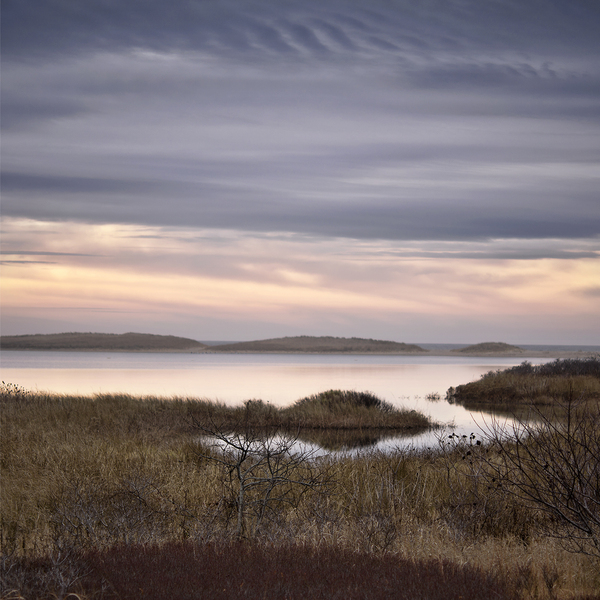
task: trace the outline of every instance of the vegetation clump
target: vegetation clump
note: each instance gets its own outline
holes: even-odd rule
[[[298,426],[301,430],[312,429],[346,430],[353,429],[362,431],[370,430],[421,431],[434,426],[430,419],[418,411],[397,408],[379,398],[370,392],[330,390],[298,400],[291,407],[282,410],[283,417],[287,419],[290,427]]]
[[[447,397],[449,401],[459,403],[468,408],[508,411],[521,409],[532,405],[541,406],[553,406],[568,394],[573,394],[585,400],[600,399],[600,359],[597,355],[583,359],[558,359],[552,362],[535,366],[526,361],[517,366],[507,369],[487,372],[477,381],[449,389]]]
[[[352,410],[358,410],[362,409],[379,411],[385,413],[392,413],[394,409],[393,405],[382,400],[371,392],[359,392],[351,390],[329,390],[324,392],[306,397],[297,401],[294,406],[294,410],[299,413],[304,411],[308,413],[316,409],[322,409],[331,413],[345,413]]]

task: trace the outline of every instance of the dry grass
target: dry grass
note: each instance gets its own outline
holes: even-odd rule
[[[477,381],[449,389],[448,399],[470,409],[522,414],[522,411],[533,407],[554,409],[558,407],[568,395],[585,400],[597,401],[600,397],[600,357],[595,356],[585,359],[558,359],[550,363],[534,366],[527,362],[512,368],[488,372]]]
[[[267,597],[277,599],[399,599],[427,598],[431,600],[456,600],[467,597],[476,600],[512,600],[517,589],[513,583],[476,567],[438,559],[411,560],[391,555],[366,554],[325,545],[316,547],[299,544],[272,545],[243,543],[198,545],[171,542],[162,545],[142,546],[115,546],[106,551],[82,553],[77,557],[83,576],[72,586],[82,597],[136,599],[140,597],[159,600],[175,597],[179,599],[257,599]],[[53,568],[52,561],[40,559],[28,562],[28,571],[47,572]],[[43,587],[35,588],[32,584],[31,589],[40,598],[48,597]]]
[[[90,398],[35,395],[8,386],[1,397],[1,490],[2,580],[0,597],[9,598],[13,589],[31,598],[44,596],[30,590],[43,589],[45,594],[65,599],[70,591],[91,600],[109,580],[114,583],[103,591],[105,597],[116,590],[119,570],[136,563],[137,576],[163,563],[170,549],[182,547],[182,561],[209,555],[233,542],[236,514],[235,496],[227,473],[208,457],[215,449],[205,445],[193,425],[194,419],[234,419],[273,415],[272,406],[254,403],[233,410],[211,402],[103,395]],[[327,473],[329,484],[327,495],[317,488],[271,514],[258,536],[246,542],[248,569],[282,570],[277,556],[295,556],[306,565],[307,580],[295,569],[283,570],[294,584],[271,597],[296,597],[303,581],[323,581],[328,576],[345,597],[392,597],[385,580],[401,588],[397,578],[415,568],[412,580],[432,569],[444,572],[431,577],[439,588],[422,597],[459,597],[461,581],[485,591],[486,581],[507,592],[503,597],[536,600],[599,597],[598,564],[585,557],[565,552],[557,542],[541,535],[536,512],[488,489],[465,460],[469,440],[434,451],[365,452],[359,456],[333,455],[316,460],[312,467]],[[258,597],[266,591],[255,579],[245,583],[256,595],[229,592],[228,598]],[[353,565],[370,565],[355,584],[350,581]],[[330,587],[302,597],[332,597]],[[239,564],[226,581],[242,582]],[[97,564],[106,565],[104,584],[98,578]],[[121,598],[135,597],[134,592],[120,591]],[[155,548],[151,561],[144,548]],[[175,598],[195,597],[174,591]]]

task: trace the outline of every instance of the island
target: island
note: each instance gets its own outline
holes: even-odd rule
[[[386,354],[427,353],[428,351],[415,344],[409,344],[390,341],[359,338],[354,337],[350,338],[326,336],[319,337],[311,336],[296,336],[220,345],[208,347],[209,352],[237,352],[260,353],[316,353],[320,354],[331,353],[367,353]]]
[[[499,342],[484,342],[457,349],[452,350],[452,352],[464,354],[474,354],[478,355],[487,354],[496,355],[494,356],[505,354],[518,354],[523,352],[523,349],[517,346]]]
[[[426,344],[420,345],[409,343],[353,337],[313,336],[306,335],[268,339],[254,341],[207,343],[184,337],[139,333],[71,333],[0,336],[0,348],[4,351],[68,351],[185,353],[206,354],[232,353],[263,354],[341,354],[404,355],[417,356],[474,357],[489,358],[494,357],[563,358],[582,358],[598,355],[598,347],[557,346],[533,347],[521,347],[501,342],[487,342],[470,345],[452,345]]]
[[[0,349],[5,350],[31,350],[64,351],[156,352],[178,352],[197,351],[207,349],[206,345],[192,339],[168,335],[160,335],[136,333],[115,334],[97,333],[73,333],[20,335],[0,337]]]

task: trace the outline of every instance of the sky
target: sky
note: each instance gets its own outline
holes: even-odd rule
[[[247,340],[296,335],[355,336],[411,343],[449,343],[600,344],[600,2],[593,0],[128,0],[2,0],[2,83],[1,326],[3,335],[80,331],[173,334],[200,340]]]

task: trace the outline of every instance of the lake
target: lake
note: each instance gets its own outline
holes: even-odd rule
[[[540,364],[551,359],[519,357],[514,358],[354,355],[130,353],[87,352],[1,351],[0,356],[0,372],[2,381],[19,385],[27,389],[67,394],[84,394],[121,392],[136,395],[177,396],[206,398],[236,405],[248,399],[260,399],[278,406],[286,406],[303,397],[330,389],[347,389],[372,392],[395,406],[418,410],[445,424],[453,424],[457,434],[471,434],[491,418],[444,401],[446,389],[478,379],[484,373],[517,365],[527,360],[533,364]],[[421,445],[435,443],[435,436],[428,433],[410,439],[410,444]],[[439,394],[442,399],[434,403],[425,398],[429,394]],[[381,445],[394,443],[382,440]]]

